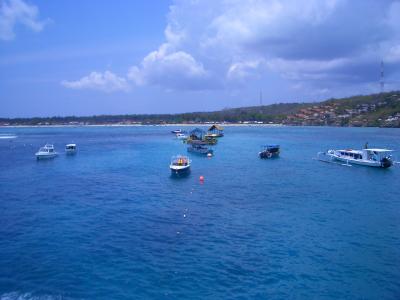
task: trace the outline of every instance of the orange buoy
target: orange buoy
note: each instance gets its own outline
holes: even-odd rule
[[[200,176],[199,179],[200,181],[204,181],[204,176]]]

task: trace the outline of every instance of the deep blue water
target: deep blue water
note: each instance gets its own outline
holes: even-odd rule
[[[209,159],[192,155],[192,172],[187,178],[171,179],[168,167],[171,155],[186,154],[186,147],[170,135],[171,127],[86,127],[82,128],[2,128],[0,134],[11,133],[18,135],[14,140],[0,139],[0,299],[400,299],[400,165],[387,170],[329,164],[313,160],[317,152],[331,148],[361,148],[367,140],[370,146],[400,149],[400,129],[291,127],[264,128],[260,127],[227,127],[215,150],[215,157]],[[54,160],[37,162],[33,154],[46,142],[53,143],[60,153],[66,143],[77,142],[80,152],[72,158],[62,154]],[[276,143],[282,146],[281,158],[273,160],[260,160],[257,155],[261,144]],[[201,174],[206,178],[203,184],[198,181]]]

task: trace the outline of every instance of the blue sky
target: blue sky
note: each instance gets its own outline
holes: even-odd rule
[[[312,101],[349,95],[379,92],[379,69],[381,60],[385,62],[386,90],[400,89],[400,2],[387,0],[281,0],[277,0],[127,1],[80,1],[0,0],[0,117],[13,117],[68,115],[163,113],[213,110],[230,107],[257,105],[261,89],[264,103]]]

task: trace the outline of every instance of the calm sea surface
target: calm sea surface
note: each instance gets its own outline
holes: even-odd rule
[[[227,127],[215,150],[215,156],[210,159],[192,155],[192,173],[186,178],[170,178],[169,162],[172,155],[186,153],[186,147],[171,134],[172,127],[83,127],[79,128],[2,128],[0,134],[16,134],[16,139],[0,139],[0,299],[400,299],[400,165],[387,170],[330,164],[313,160],[317,152],[331,148],[361,148],[367,140],[370,146],[400,149],[400,129],[291,127]],[[273,160],[260,160],[257,155],[261,144],[278,143],[282,149],[281,158]],[[51,161],[35,161],[34,153],[47,142],[52,143],[62,155]],[[76,142],[80,150],[76,156],[68,157],[64,154],[64,144]],[[198,181],[201,174],[206,178],[203,184]]]

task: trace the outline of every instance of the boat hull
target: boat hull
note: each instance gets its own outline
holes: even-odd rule
[[[355,159],[337,156],[337,155],[326,153],[323,153],[319,154],[319,159],[324,161],[328,161],[327,160],[340,162],[351,165],[356,165],[372,167],[379,168],[388,168],[392,166],[393,165],[392,161],[388,159],[384,159],[380,161],[375,161],[360,159]]]
[[[39,160],[48,159],[52,159],[58,156],[58,153],[47,154],[43,154],[37,153],[35,155],[38,161]]]
[[[188,166],[170,166],[171,173],[174,174],[184,174],[190,172],[190,165]]]
[[[68,155],[72,155],[76,154],[76,150],[65,150],[65,153]]]
[[[266,159],[275,158],[279,157],[279,152],[275,153],[272,153],[268,151],[262,151],[260,152],[259,153],[259,157],[262,159]]]
[[[204,155],[213,154],[213,150],[211,149],[198,149],[190,147],[186,150],[189,152],[201,155]]]
[[[205,135],[207,136],[205,137],[216,138],[222,137],[225,135],[222,133],[209,133]]]

